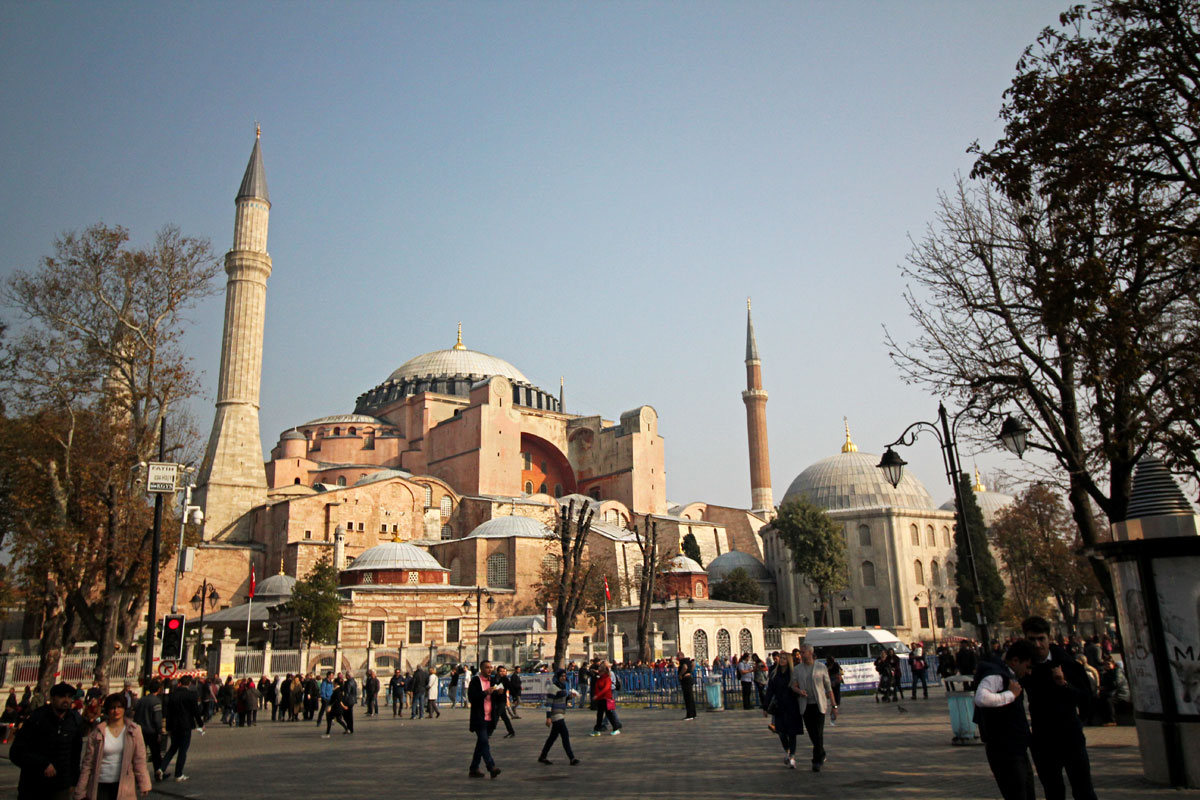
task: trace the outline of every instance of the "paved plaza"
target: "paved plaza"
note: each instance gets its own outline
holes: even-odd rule
[[[493,753],[503,772],[497,779],[468,779],[467,770],[473,744],[465,709],[444,710],[441,719],[421,721],[357,715],[355,735],[321,739],[314,723],[261,723],[250,729],[212,725],[204,737],[195,736],[186,766],[191,782],[157,784],[153,797],[295,800],[299,798],[380,798],[416,794],[430,797],[463,796],[497,798],[625,797],[711,799],[770,797],[819,797],[825,800],[910,797],[924,799],[998,797],[980,747],[952,747],[945,696],[932,694],[929,700],[905,701],[900,708],[864,697],[844,698],[842,718],[835,728],[826,728],[827,764],[819,775],[810,772],[807,747],[798,747],[797,771],[783,767],[778,740],[770,733],[760,712],[701,713],[699,720],[684,723],[678,710],[620,708],[625,727],[622,736],[588,738],[592,714],[573,710],[567,719],[580,766],[568,767],[559,744],[550,756],[553,767],[535,763],[546,732],[543,711],[526,708],[514,739],[493,738]],[[1143,780],[1134,728],[1088,728],[1095,783],[1101,800],[1200,796],[1200,791],[1175,791],[1154,786]],[[15,796],[17,771],[5,757],[0,768],[0,797]]]

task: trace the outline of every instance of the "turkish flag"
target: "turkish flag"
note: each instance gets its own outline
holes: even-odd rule
[[[253,598],[255,595],[256,582],[255,575],[255,570],[252,563],[250,573],[249,594],[249,598]]]
[[[604,587],[607,600],[611,600],[611,595],[609,589],[609,585],[607,580],[607,576],[605,574],[604,579]]]

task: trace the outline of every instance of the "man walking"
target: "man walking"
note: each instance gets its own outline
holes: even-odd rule
[[[1027,751],[1030,739],[1030,730],[1025,714],[1023,690],[1019,681],[1029,672],[1034,656],[1033,646],[1028,641],[1018,641],[1009,647],[1002,661],[988,657],[981,661],[976,673],[975,714],[989,765],[1004,800],[1034,800],[1034,778]]]
[[[393,718],[402,715],[406,690],[405,686],[406,682],[404,677],[398,667],[394,672],[389,682],[389,686],[391,694],[391,699],[393,714]]]
[[[507,731],[505,738],[515,737],[515,732],[511,723],[508,708],[509,677],[505,666],[501,665],[495,668],[495,685],[501,689],[493,698],[493,715],[489,735],[493,733],[499,721],[503,721]]]
[[[351,734],[354,732],[354,710],[359,701],[359,687],[351,672],[347,672],[345,681],[342,686],[344,698],[342,715],[347,732]]]
[[[924,700],[928,698],[927,667],[927,662],[924,656],[923,647],[919,645],[914,650],[909,660],[910,668],[912,676],[912,700],[916,699],[917,686],[918,682],[922,685],[923,696]]]
[[[539,763],[549,765],[553,763],[547,759],[549,752],[556,739],[561,736],[563,747],[571,765],[577,765],[581,762],[574,754],[570,744],[569,735],[565,720],[565,713],[567,702],[570,696],[578,694],[573,690],[566,690],[566,669],[559,668],[555,671],[552,684],[553,690],[549,698],[549,708],[547,712],[546,725],[551,729],[538,759]]]
[[[197,694],[191,687],[192,677],[185,674],[168,696],[166,708],[166,722],[172,744],[163,759],[162,769],[165,774],[173,757],[178,756],[175,767],[175,782],[182,782],[189,779],[184,770],[193,728],[198,728],[204,734],[204,722]]]
[[[440,679],[436,671],[430,669],[427,685],[427,713],[429,720],[436,716],[440,718],[440,711],[438,707],[438,700],[440,688]]]
[[[836,721],[837,709],[834,702],[831,682],[825,664],[815,661],[812,646],[802,645],[798,649],[800,662],[792,669],[791,690],[798,695],[801,716],[813,747],[812,772],[819,772],[826,759],[826,753],[823,743],[823,730],[826,712]]]
[[[411,679],[412,703],[410,719],[423,719],[425,711],[425,695],[427,691],[428,679],[428,673],[423,666],[418,666]]]
[[[331,672],[326,674],[320,685],[319,693],[320,703],[320,708],[316,720],[317,727],[319,727],[323,718],[328,712],[330,702],[334,688],[333,674]]]
[[[364,683],[364,690],[366,702],[366,717],[374,716],[379,714],[378,696],[381,686],[374,670],[369,670],[368,675]]]
[[[507,680],[509,692],[511,699],[511,710],[510,715],[512,719],[521,719],[517,711],[520,704],[520,700],[522,688],[520,669],[520,665],[515,665],[513,673],[509,675]]]
[[[69,800],[79,777],[83,741],[84,723],[79,713],[71,708],[76,688],[68,683],[59,683],[50,690],[50,703],[34,709],[27,720],[18,731],[9,752],[9,758],[20,770],[17,800]]]
[[[164,777],[163,770],[163,760],[161,748],[161,739],[165,733],[162,700],[162,686],[160,680],[152,679],[146,685],[147,694],[138,701],[132,711],[132,718],[140,728],[144,743],[152,764],[155,780],[162,781]]]
[[[685,721],[694,720],[696,716],[696,709],[694,697],[694,668],[690,659],[679,652],[677,674],[685,707]]]
[[[739,662],[737,663],[736,670],[741,686],[743,705],[744,710],[750,710],[752,707],[751,696],[752,698],[754,668],[753,664],[748,653],[743,653]]]
[[[496,778],[502,772],[495,764],[490,751],[489,741],[490,729],[494,726],[493,717],[493,698],[506,690],[501,686],[494,686],[492,682],[492,665],[490,661],[483,661],[479,667],[479,673],[471,679],[468,689],[468,700],[470,704],[470,718],[469,729],[477,736],[469,771],[469,777],[482,778],[485,774],[479,769],[481,762],[485,764],[492,778]]]
[[[1067,775],[1075,800],[1095,800],[1080,711],[1086,713],[1090,692],[1087,677],[1082,668],[1064,649],[1050,642],[1050,624],[1044,618],[1033,616],[1022,622],[1022,631],[1034,650],[1032,669],[1020,682],[1028,695],[1032,728],[1031,755],[1047,800],[1065,800],[1064,770]]]

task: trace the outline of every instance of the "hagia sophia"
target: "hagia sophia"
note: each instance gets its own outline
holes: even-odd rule
[[[765,653],[769,636],[817,623],[813,593],[769,525],[774,515],[762,367],[748,307],[745,401],[751,481],[749,508],[668,501],[665,444],[654,407],[645,404],[609,419],[568,413],[562,393],[539,388],[508,360],[466,348],[461,325],[451,347],[411,357],[342,410],[284,429],[264,462],[258,419],[266,291],[273,264],[266,248],[270,202],[260,141],[257,137],[235,201],[234,244],[224,259],[228,278],[215,416],[194,496],[205,517],[192,571],[182,574],[180,597],[200,596],[202,582],[215,587],[220,603],[207,609],[204,626],[218,636],[223,629],[255,646],[300,647],[298,621],[283,606],[297,580],[326,558],[338,569],[343,614],[337,644],[351,669],[433,657],[446,661],[487,651],[515,659],[517,647],[553,641],[553,620],[538,600],[543,571],[557,563],[556,524],[568,507],[593,511],[586,558],[599,566],[610,586],[612,622],[621,640],[611,642],[609,653],[627,652],[636,629],[627,622],[638,600],[641,553],[636,532],[655,526],[665,564],[666,602],[654,605],[660,640],[699,659],[747,649]],[[911,473],[894,489],[876,466],[879,457],[858,452],[846,428],[842,451],[814,463],[792,480],[782,500],[803,496],[824,507],[844,531],[851,585],[834,599],[832,625],[885,627],[912,638],[965,632],[953,598],[953,503],[939,507]],[[761,605],[711,600],[708,589],[738,567],[746,570],[761,588]],[[609,642],[611,630],[581,618],[571,636],[571,656],[583,655],[584,640]],[[1012,499],[975,486],[988,518]],[[701,564],[681,553],[688,536],[698,545]],[[253,603],[248,603],[251,568],[258,577]],[[168,568],[162,585],[169,592],[175,570]]]

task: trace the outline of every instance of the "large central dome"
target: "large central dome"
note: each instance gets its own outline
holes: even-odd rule
[[[782,502],[805,496],[811,502],[828,510],[874,507],[894,507],[914,509],[931,509],[935,507],[925,487],[909,471],[905,471],[898,487],[893,488],[877,465],[880,456],[856,452],[844,452],[816,462],[800,473],[787,489]]]
[[[478,379],[500,375],[517,382],[528,383],[528,379],[512,364],[502,359],[484,353],[463,348],[452,348],[426,353],[415,357],[405,362],[389,376],[388,380],[401,382],[426,378],[447,378],[457,376],[466,376]]]

